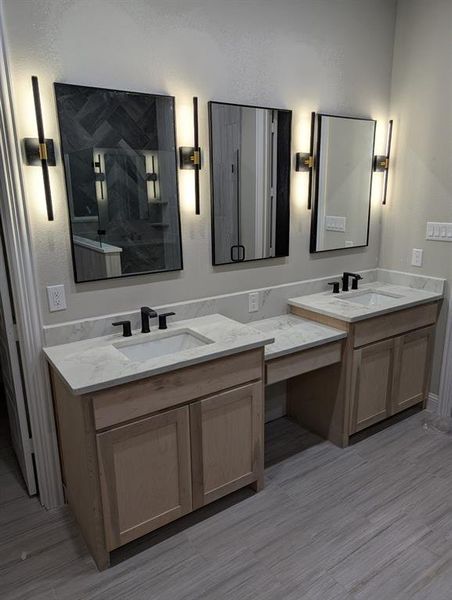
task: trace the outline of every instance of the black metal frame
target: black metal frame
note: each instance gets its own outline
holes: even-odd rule
[[[312,182],[310,193],[314,199],[312,210],[311,222],[310,245],[310,253],[317,254],[328,252],[345,251],[349,251],[358,248],[367,247],[369,243],[371,208],[372,189],[373,177],[373,160],[375,148],[376,126],[376,120],[371,118],[350,116],[338,115],[326,113],[317,113],[317,126],[314,138],[315,142],[314,164]],[[367,229],[366,243],[361,245],[341,248],[320,250],[316,250],[317,240],[318,208],[319,176],[320,178],[319,168],[319,164],[321,132],[321,121],[322,117],[328,117],[374,122],[372,151],[371,160],[368,208]]]
[[[239,259],[235,261],[219,262],[215,262],[215,228],[214,224],[215,214],[214,200],[213,169],[213,158],[212,111],[212,105],[215,104],[247,108],[260,109],[282,112],[288,114],[290,118],[289,150],[288,165],[288,195],[287,218],[289,225],[288,230],[288,235],[290,239],[290,177],[292,158],[291,160],[292,130],[292,110],[246,104],[241,104],[229,102],[217,101],[208,101],[209,140],[210,154],[210,190],[211,212],[211,237],[212,259],[212,266],[216,266],[235,265],[241,263],[259,262],[265,260],[272,260],[283,257],[289,256],[289,250],[284,254],[277,255],[273,257],[269,257],[245,259],[245,248],[241,245],[236,245],[231,248],[231,258],[233,248],[237,248],[239,252]],[[241,249],[243,249],[243,258],[240,253]]]
[[[112,277],[107,277],[78,281],[77,274],[73,238],[73,232],[69,202],[68,175],[65,162],[63,159],[65,178],[66,194],[67,198],[69,227],[71,242],[71,250],[74,279],[75,283],[80,284],[88,284],[97,281],[108,281],[117,279],[120,280],[126,278],[182,271],[184,266],[183,259],[182,232],[181,226],[180,203],[177,155],[177,147],[176,143],[177,137],[175,113],[175,96],[163,94],[155,94],[144,92],[138,92],[126,90],[122,90],[77,84],[69,84],[61,82],[54,82],[54,92],[59,84],[68,85],[79,88],[85,88],[110,92],[114,92],[135,95],[155,97],[155,96],[168,98],[172,100],[174,131],[174,154],[176,178],[177,210],[179,238],[180,260],[180,268],[174,269],[165,269],[153,271],[145,271],[137,273],[129,273]],[[61,153],[63,156],[63,150],[61,140],[61,133],[62,125],[57,105],[56,108],[58,119]],[[56,102],[56,93],[55,95],[55,104]]]
[[[383,194],[382,205],[386,205],[387,198],[388,182],[390,162],[391,150],[393,131],[393,119],[389,120],[389,125],[387,143],[387,150],[386,154],[387,162],[387,167],[385,171],[384,178],[384,189]]]

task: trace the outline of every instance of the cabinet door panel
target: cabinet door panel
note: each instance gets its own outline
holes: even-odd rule
[[[431,362],[433,347],[434,327],[428,327],[396,338],[395,343],[396,353],[394,373],[392,415],[425,400],[427,395],[430,376]]]
[[[353,357],[352,392],[353,396],[351,422],[351,433],[355,433],[385,418],[390,414],[394,347],[394,340],[388,340],[376,343],[359,350],[354,350]]]
[[[97,438],[104,518],[106,531],[107,547],[111,550],[155,529],[191,511],[191,475],[189,433],[189,415],[187,406],[154,416],[98,434]]]
[[[263,394],[262,383],[255,383],[222,393],[192,404],[190,417],[193,469],[193,499],[194,509],[202,506],[259,479],[262,475],[263,463],[262,451],[263,425]]]

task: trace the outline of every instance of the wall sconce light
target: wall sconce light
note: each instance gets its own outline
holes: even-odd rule
[[[393,124],[393,120],[390,120],[389,123],[386,155],[376,155],[374,158],[374,171],[384,173],[383,197],[382,204],[386,206],[388,183],[388,172],[390,161],[391,146],[392,140]]]
[[[194,135],[194,146],[190,147],[184,146],[179,148],[180,169],[185,169],[194,170],[195,192],[195,214],[200,215],[200,202],[199,179],[199,172],[201,168],[201,150],[199,146],[198,108],[198,98],[194,96],[193,101]]]
[[[56,164],[55,159],[54,144],[52,139],[46,139],[44,133],[38,78],[32,75],[32,85],[35,108],[38,136],[38,138],[24,138],[24,145],[26,164],[32,166],[41,166],[42,170],[48,220],[53,221],[54,217],[48,167]]]
[[[312,111],[311,118],[310,152],[306,153],[300,152],[296,153],[296,163],[295,167],[297,172],[309,172],[308,206],[307,207],[310,211],[312,203],[311,201],[312,187],[312,181],[314,166],[314,134],[316,113]]]

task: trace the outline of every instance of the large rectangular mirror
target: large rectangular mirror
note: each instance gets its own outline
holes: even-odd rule
[[[289,202],[291,130],[291,111],[214,102],[209,102],[211,175],[213,256],[213,264],[217,265],[286,256],[289,251]]]
[[[75,281],[80,282],[182,269],[182,257],[178,193],[175,130],[174,97],[55,83],[55,89],[61,136],[62,154],[65,172],[71,230]]]
[[[314,134],[316,143],[314,162],[314,171],[312,196],[314,200],[311,227],[311,240],[310,249],[312,253],[355,247],[360,247],[368,245],[374,148],[376,124],[375,120],[318,114]]]

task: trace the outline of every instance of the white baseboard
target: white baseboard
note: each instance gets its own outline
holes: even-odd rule
[[[427,410],[428,410],[433,413],[438,413],[439,407],[439,396],[436,394],[430,392],[428,396],[427,403],[427,407],[426,405]]]

